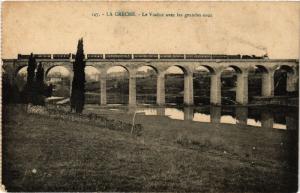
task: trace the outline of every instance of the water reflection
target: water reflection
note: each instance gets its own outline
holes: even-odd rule
[[[261,107],[219,107],[215,106],[201,107],[170,107],[162,108],[149,106],[151,107],[138,107],[136,110],[137,113],[142,113],[146,115],[166,116],[172,119],[201,122],[211,123],[226,124],[247,125],[257,127],[271,128],[280,129],[298,129],[298,110],[295,108],[279,108],[271,107],[273,108]]]
[[[255,119],[248,118],[247,121],[247,125],[259,127],[263,126],[262,125],[260,121],[256,121]]]
[[[220,123],[235,124],[237,123],[237,119],[236,119],[230,115],[223,115],[222,117],[221,115]]]
[[[204,122],[211,122],[211,116],[203,113],[196,113],[198,112],[194,113],[193,121]]]

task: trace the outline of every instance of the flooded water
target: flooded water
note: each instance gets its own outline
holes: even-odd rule
[[[298,108],[282,107],[219,107],[215,106],[199,107],[166,107],[166,108],[147,106],[143,106],[134,109],[136,113],[145,115],[158,116],[166,116],[170,118],[185,121],[191,121],[209,123],[232,124],[249,125],[249,126],[270,128],[287,130],[288,129],[294,130],[298,128]]]

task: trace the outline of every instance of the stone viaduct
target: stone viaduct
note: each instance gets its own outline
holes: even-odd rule
[[[165,105],[165,74],[167,69],[172,66],[176,66],[182,69],[184,73],[184,103],[187,105],[194,105],[193,82],[193,74],[198,66],[206,67],[210,73],[211,79],[210,86],[210,98],[211,104],[221,104],[221,73],[229,67],[235,70],[237,77],[236,102],[243,105],[248,104],[248,78],[249,70],[258,68],[262,74],[262,96],[271,97],[274,95],[274,71],[280,68],[287,70],[287,91],[293,91],[297,90],[298,80],[299,61],[295,59],[282,59],[252,58],[245,59],[237,58],[225,58],[227,57],[213,58],[197,57],[199,55],[194,55],[195,57],[188,57],[193,55],[175,54],[162,54],[155,57],[150,54],[104,54],[94,54],[86,57],[86,66],[92,66],[99,70],[100,74],[100,78],[101,96],[100,101],[101,105],[106,105],[107,101],[106,88],[106,84],[107,70],[114,66],[122,66],[129,72],[129,105],[136,105],[136,77],[137,69],[143,66],[148,66],[153,68],[157,74],[157,94],[156,101],[158,105]],[[45,70],[46,76],[50,69],[56,66],[65,66],[70,72],[72,77],[72,67],[74,60],[74,55],[70,54],[63,54],[57,55],[43,54],[36,57],[37,63],[41,62]],[[18,72],[22,67],[27,66],[28,62],[27,58],[18,57],[18,59],[3,59],[3,69],[10,81],[13,82]]]

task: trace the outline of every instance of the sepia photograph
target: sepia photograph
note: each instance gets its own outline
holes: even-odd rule
[[[244,2],[222,1],[218,2],[200,1],[69,1],[3,1],[1,5],[1,94],[2,122],[1,127],[2,163],[0,191],[7,192],[221,192],[266,192],[290,193],[298,191],[299,105],[300,2]]]

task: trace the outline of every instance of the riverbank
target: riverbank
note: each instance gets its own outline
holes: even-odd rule
[[[18,108],[10,106],[4,110],[3,146],[4,183],[8,191],[167,191],[220,192],[292,192],[297,190],[297,171],[298,131],[292,130],[290,131],[221,124],[201,123],[189,121],[173,120],[167,117],[147,116],[140,114],[135,117],[135,123],[143,124],[143,131],[141,136],[134,136],[129,133],[116,131],[83,123],[54,119],[47,116],[29,114]],[[115,111],[107,109],[86,110],[86,113],[96,113],[111,119],[127,122],[131,122],[134,114],[121,111]]]

